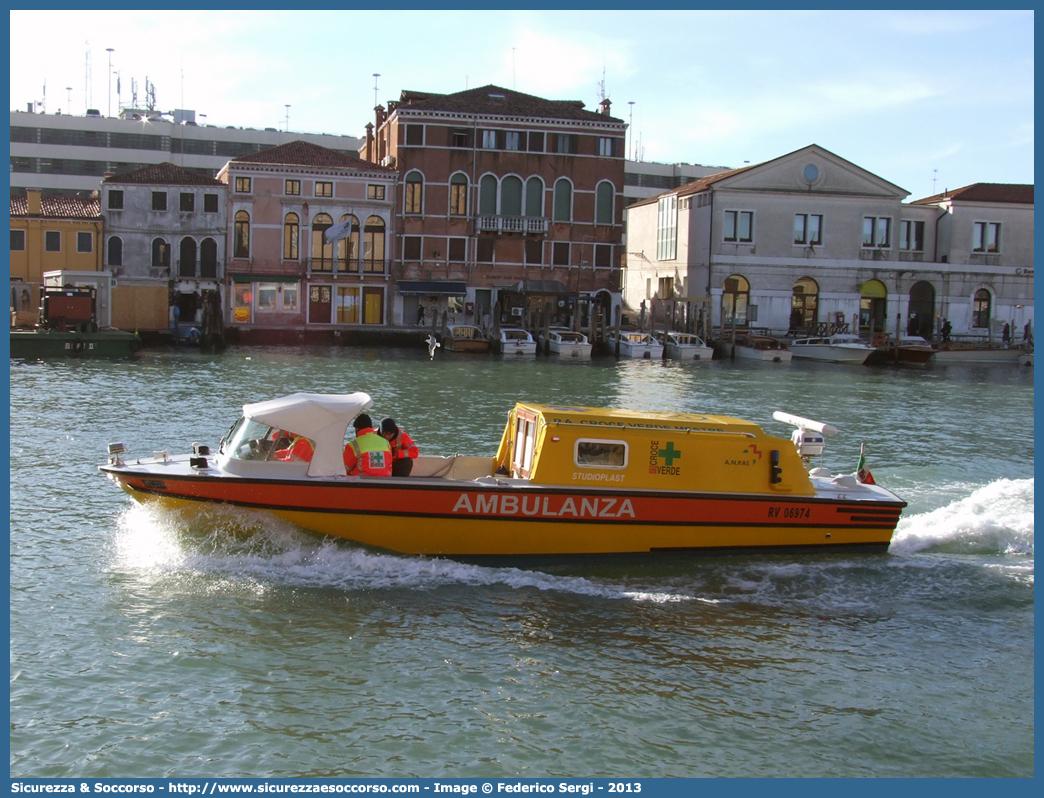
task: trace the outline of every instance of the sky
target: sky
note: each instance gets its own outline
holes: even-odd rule
[[[458,11],[330,12],[234,11],[12,11],[11,16],[11,111],[45,99],[47,112],[83,114],[88,106],[116,116],[120,102],[130,106],[132,78],[138,84],[138,106],[144,106],[146,82],[154,86],[158,109],[194,109],[199,123],[363,137],[375,104],[397,99],[402,90],[450,93],[491,84],[550,99],[582,101],[594,111],[603,95],[612,101],[612,115],[629,123],[628,155],[639,160],[735,168],[772,159],[814,143],[909,191],[912,200],[977,182],[1033,183],[1033,11]]]

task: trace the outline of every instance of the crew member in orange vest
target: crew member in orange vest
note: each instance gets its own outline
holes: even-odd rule
[[[392,456],[390,444],[372,427],[373,422],[368,414],[363,413],[356,417],[353,423],[357,437],[345,447],[343,457],[348,475],[386,476],[392,475]]]
[[[413,460],[419,456],[419,449],[413,440],[405,431],[398,427],[395,421],[391,418],[384,418],[381,423],[380,434],[390,443],[393,461],[392,476],[409,476],[413,466]]]
[[[274,455],[275,459],[287,461],[310,462],[314,455],[314,447],[310,439],[293,433],[289,433],[291,441],[287,448],[277,450]]]

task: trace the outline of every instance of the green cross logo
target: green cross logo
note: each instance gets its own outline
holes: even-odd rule
[[[679,458],[682,456],[680,451],[673,448],[673,442],[668,442],[666,448],[658,450],[658,455],[665,459],[667,467],[672,467],[674,459]]]

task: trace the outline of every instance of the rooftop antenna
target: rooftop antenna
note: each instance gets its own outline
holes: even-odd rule
[[[71,95],[72,87],[66,87],[67,93],[68,103],[67,107],[70,114],[72,114]]]
[[[628,130],[628,134],[631,138],[633,144],[634,139],[633,132],[633,106],[635,105],[635,101],[629,101],[628,104],[630,107],[630,120]],[[628,156],[631,156],[630,148],[628,148]]]
[[[378,104],[378,78],[381,76],[380,73],[373,73],[373,77],[375,78],[374,93],[375,91],[375,100],[374,107],[376,108]]]
[[[115,49],[110,47],[105,49],[108,53],[108,68],[107,75],[108,97],[107,117],[111,117],[111,85],[112,65],[111,67],[112,54]]]
[[[932,194],[934,195],[936,192],[936,185],[937,169],[933,169],[933,185]]]
[[[517,90],[516,72],[515,59],[516,48],[514,46],[512,49],[512,61],[513,83],[513,90]]]
[[[46,79],[43,85],[43,94],[42,105],[43,113],[46,114]]]
[[[598,98],[600,102],[606,98],[605,89],[605,67],[603,64],[603,71],[602,80],[597,84],[599,89]]]
[[[92,80],[91,57],[91,52],[88,40],[84,42],[87,48],[85,58],[85,111],[90,108],[92,100],[91,84]]]
[[[285,104],[286,111],[285,122],[285,132],[288,132],[289,114],[289,109],[291,106],[291,104]]]

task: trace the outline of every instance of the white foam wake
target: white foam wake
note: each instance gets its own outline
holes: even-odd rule
[[[1000,479],[976,490],[969,496],[932,511],[901,518],[890,547],[891,553],[908,553],[925,550],[935,550],[954,553],[1022,555],[1034,555],[1034,479]]]
[[[403,588],[424,590],[457,585],[489,586],[502,585],[515,589],[553,590],[594,597],[660,603],[697,600],[691,595],[638,591],[608,584],[600,584],[582,577],[557,576],[509,567],[485,567],[436,558],[404,556],[377,553],[335,539],[319,539],[272,515],[218,508],[190,514],[168,513],[136,504],[119,516],[116,540],[116,566],[140,572],[217,574],[267,584],[325,587],[353,590]]]

